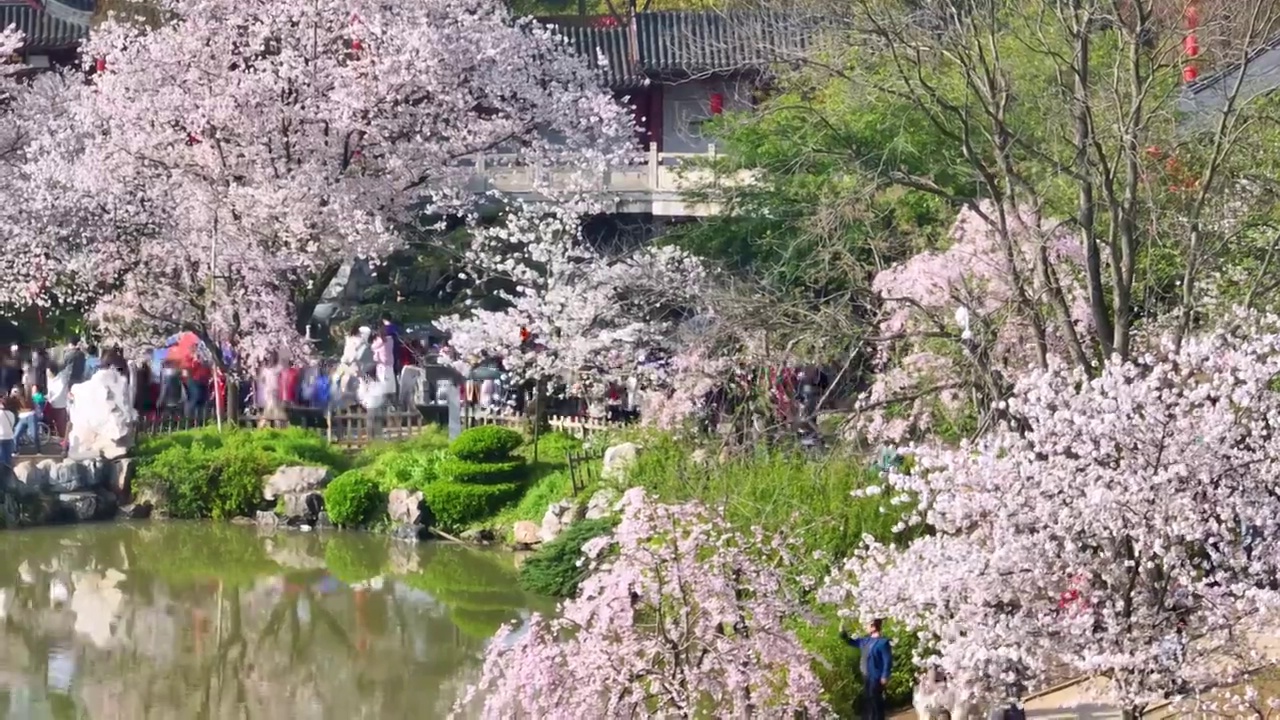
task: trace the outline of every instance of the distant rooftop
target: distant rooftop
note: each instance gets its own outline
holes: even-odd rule
[[[1193,122],[1202,122],[1221,112],[1231,94],[1238,91],[1237,104],[1243,103],[1280,88],[1280,36],[1276,36],[1252,51],[1244,62],[1229,66],[1185,86],[1179,101],[1179,108],[1193,117]],[[1242,68],[1245,73],[1241,79]]]
[[[674,79],[721,73],[767,70],[771,66],[797,58],[810,44],[813,29],[790,14],[766,11],[661,11],[637,13],[628,20],[620,21],[612,16],[559,16],[538,18],[539,22],[557,28],[592,67],[601,69],[609,86],[619,89],[641,86],[651,79]]]
[[[88,36],[90,20],[95,8],[95,0],[0,0],[0,28],[15,27],[25,35],[24,52],[29,53],[73,48]]]

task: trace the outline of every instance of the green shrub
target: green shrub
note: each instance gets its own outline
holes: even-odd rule
[[[385,507],[386,497],[377,483],[367,475],[365,470],[353,470],[344,473],[333,480],[324,490],[324,503],[326,511],[333,522],[339,526],[352,527],[363,525],[373,521]]]
[[[512,482],[518,479],[525,466],[523,458],[517,457],[501,462],[473,462],[454,457],[446,457],[439,462],[435,469],[436,476],[441,480],[471,484],[496,484]]]
[[[496,425],[485,425],[469,429],[461,433],[450,445],[449,450],[459,459],[474,462],[494,462],[506,460],[512,452],[523,444],[524,438],[519,432]]]
[[[137,482],[138,488],[154,490],[166,503],[166,511],[173,517],[183,519],[211,518],[222,519],[252,514],[262,501],[263,478],[279,467],[276,460],[260,449],[247,445],[213,448],[204,443],[193,443],[186,446],[175,442],[140,467]]]
[[[572,452],[577,452],[583,449],[583,442],[579,438],[560,431],[553,431],[539,436],[537,443],[539,459],[544,462],[551,462],[564,463],[566,454]]]
[[[283,465],[323,465],[340,471],[348,464],[343,454],[315,433],[300,429],[226,430],[219,432],[214,426],[199,429],[146,438],[139,444],[137,488],[153,490],[165,503],[164,510],[174,517],[183,519],[210,518],[223,519],[253,513],[260,505],[263,479]]]
[[[380,456],[370,465],[364,468],[364,472],[377,481],[385,493],[400,488],[421,489],[437,478],[436,466],[439,461],[435,454],[422,451],[387,452]]]
[[[492,515],[504,505],[519,497],[523,489],[523,485],[512,483],[482,484],[465,484],[442,479],[423,488],[425,502],[440,525],[448,530],[459,530]]]
[[[355,459],[354,466],[361,467],[369,465],[375,462],[384,455],[391,454],[409,452],[430,454],[439,451],[445,450],[449,447],[450,441],[447,428],[436,426],[430,426],[425,428],[418,434],[410,438],[402,440],[387,440],[373,442],[361,451]]]
[[[582,562],[582,548],[588,541],[611,533],[617,523],[612,517],[580,521],[569,526],[563,533],[531,555],[521,568],[519,578],[521,586],[532,592],[555,597],[572,597],[587,574],[587,569]]]

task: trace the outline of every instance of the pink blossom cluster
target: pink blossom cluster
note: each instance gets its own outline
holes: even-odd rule
[[[871,285],[883,302],[883,313],[877,328],[879,337],[873,349],[878,374],[874,384],[861,402],[865,410],[853,429],[877,441],[899,442],[927,431],[941,399],[943,412],[956,412],[966,396],[957,390],[966,386],[973,353],[980,350],[983,362],[1001,371],[1016,372],[1035,365],[1028,313],[1044,313],[1048,306],[1036,267],[1036,257],[1043,247],[1067,299],[1073,326],[1086,337],[1092,321],[1082,279],[1083,251],[1079,241],[1061,225],[1028,208],[1011,208],[984,201],[960,210],[949,236],[952,244],[944,250],[925,251],[876,274]],[[1050,346],[1065,354],[1065,346],[1050,328]],[[1025,290],[1026,298],[1019,298],[1018,288]]]
[[[400,228],[425,216],[470,215],[476,202],[474,154],[503,151],[515,164],[556,167],[556,187],[538,187],[546,196],[583,193],[603,169],[629,157],[633,120],[586,65],[547,28],[513,18],[497,0],[431,0],[389,4],[370,0],[319,0],[301,5],[263,0],[158,0],[166,21],[155,28],[115,14],[97,26],[82,50],[85,74],[49,75],[48,96],[19,105],[26,145],[22,164],[14,170],[5,248],[13,272],[0,277],[0,302],[13,305],[84,302],[105,338],[139,348],[188,325],[217,342],[230,342],[250,362],[297,340],[295,302],[344,263],[361,259],[376,261],[401,245]]]
[[[1016,423],[958,447],[919,446],[908,450],[916,458],[910,474],[888,473],[887,490],[895,502],[912,502],[919,508],[899,530],[928,529],[903,547],[879,544],[870,539],[831,580],[825,596],[868,615],[892,617],[919,632],[935,663],[978,698],[999,695],[1014,678],[1032,688],[1077,675],[1104,676],[1106,698],[1125,707],[1136,707],[1210,686],[1237,683],[1251,668],[1274,665],[1278,653],[1263,651],[1280,618],[1280,397],[1280,318],[1236,315],[1214,332],[1187,339],[1179,350],[1167,341],[1132,362],[1111,362],[1093,379],[1059,365],[1023,374],[1007,407]]]
[[[626,492],[621,502],[621,520],[612,538],[592,542],[583,551],[597,567],[583,583],[577,597],[564,604],[559,619],[535,617],[519,637],[504,629],[489,645],[481,679],[463,702],[483,705],[483,718],[535,717],[550,720],[629,717],[789,717],[796,713],[825,717],[821,686],[811,667],[812,658],[786,624],[800,610],[777,569],[789,561],[788,544],[779,539],[737,532],[710,510],[697,504],[659,505],[637,488]]]

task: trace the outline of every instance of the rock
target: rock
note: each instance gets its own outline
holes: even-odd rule
[[[149,518],[153,510],[153,506],[150,502],[144,501],[143,502],[135,503],[120,507],[120,514],[122,518],[132,520],[140,520]]]
[[[464,542],[478,544],[486,544],[494,542],[496,538],[494,533],[491,529],[485,528],[475,528],[464,532],[459,535],[459,539],[463,540]]]
[[[282,500],[284,516],[290,519],[297,518],[313,523],[323,509],[323,496],[317,492],[307,492],[305,493],[290,493],[283,496]]]
[[[273,500],[278,497],[294,493],[307,493],[320,492],[332,479],[332,472],[327,467],[293,466],[286,466],[280,468],[265,481],[263,495],[268,500]]]
[[[317,514],[316,526],[317,530],[324,530],[333,529],[336,527],[330,518],[327,512],[322,511]]]
[[[642,448],[634,443],[624,443],[607,449],[603,457],[601,480],[623,480],[628,469],[634,465]]]
[[[104,475],[103,487],[113,492],[120,501],[124,503],[130,502],[132,498],[132,483],[136,469],[135,461],[131,458],[122,458],[114,460],[103,461]]]
[[[91,472],[81,461],[67,459],[56,463],[49,470],[48,486],[50,491],[58,493],[71,493],[91,488]]]
[[[76,400],[67,407],[70,426],[68,441],[69,456],[77,458],[99,457],[111,460],[123,457],[134,444],[134,421],[137,415],[132,406],[127,378],[123,374],[108,368],[103,368],[83,383],[76,384],[69,390]]]
[[[408,525],[424,524],[422,519],[426,513],[426,508],[423,499],[423,493],[419,491],[410,491],[406,489],[396,489],[391,491],[388,497],[388,514],[392,522]]]
[[[279,523],[279,519],[274,512],[266,511],[258,511],[255,515],[255,523],[261,527],[276,527]]]
[[[614,511],[614,507],[618,500],[618,495],[616,491],[608,488],[597,490],[587,502],[585,519],[597,519],[606,517],[612,515]]]
[[[513,530],[514,540],[517,545],[533,545],[539,542],[539,535],[540,529],[538,525],[530,521],[519,521],[514,524]]]
[[[416,542],[426,540],[431,536],[427,527],[422,525],[413,525],[399,524],[394,527],[390,534],[393,539]]]
[[[46,470],[34,462],[26,461],[17,464],[13,469],[13,476],[11,488],[17,495],[24,497],[32,497],[47,491],[48,485],[48,476]]]
[[[566,501],[560,501],[549,505],[538,533],[538,537],[541,542],[549,542],[559,535],[565,527],[573,522],[576,508],[573,503]]]
[[[113,495],[82,490],[71,492],[65,492],[57,494],[58,519],[67,521],[82,522],[111,518],[115,514],[116,508]]]

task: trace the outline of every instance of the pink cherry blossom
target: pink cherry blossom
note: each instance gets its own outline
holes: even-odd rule
[[[972,401],[972,389],[991,395],[978,373],[1011,374],[1040,364],[1030,320],[1033,314],[1051,317],[1036,267],[1036,254],[1044,246],[1066,299],[1072,327],[1087,343],[1092,321],[1082,274],[1083,260],[1080,244],[1061,224],[1027,208],[1005,208],[1003,231],[998,206],[988,200],[960,210],[950,232],[951,244],[944,249],[922,252],[875,275],[872,286],[884,303],[874,350],[877,377],[860,403],[864,410],[852,429],[876,441],[896,443],[920,436],[931,428],[936,412],[956,414]],[[1045,323],[1049,355],[1066,359],[1067,347],[1054,322]]]
[[[892,617],[921,633],[935,660],[960,686],[981,697],[999,695],[1014,677],[1032,688],[1081,674],[1108,677],[1105,699],[1133,709],[1211,684],[1232,685],[1254,667],[1274,664],[1276,653],[1264,654],[1259,640],[1273,634],[1280,602],[1280,402],[1273,383],[1280,374],[1280,318],[1239,315],[1226,319],[1220,330],[1187,340],[1178,351],[1167,341],[1132,362],[1112,362],[1094,379],[1058,364],[1023,374],[1007,407],[1015,422],[959,447],[920,446],[909,450],[915,460],[910,474],[888,473],[887,482],[896,502],[916,502],[918,510],[901,530],[928,529],[901,548],[868,541],[833,579],[826,596],[868,615]]]
[[[598,83],[598,78],[549,29],[513,18],[493,0],[425,0],[409,3],[325,0],[300,4],[253,0],[159,0],[167,22],[153,29],[114,14],[97,27],[83,49],[86,78],[68,74],[50,116],[32,124],[18,218],[5,251],[22,270],[0,279],[0,300],[13,304],[50,303],[54,297],[89,302],[90,316],[108,339],[143,347],[185,325],[216,341],[231,341],[249,362],[296,341],[294,301],[348,260],[381,258],[400,245],[400,229],[420,217],[469,214],[476,205],[473,154],[502,151],[522,164],[557,167],[556,187],[539,187],[547,196],[588,191],[592,179],[630,153],[631,117]]]
[[[657,505],[638,488],[624,493],[620,523],[614,535],[616,555],[601,555],[600,543],[591,552],[604,560],[583,583],[578,596],[564,604],[559,619],[536,617],[519,638],[504,631],[490,643],[481,679],[463,702],[481,704],[483,718],[535,717],[550,720],[633,717],[787,717],[802,711],[812,717],[827,716],[810,657],[786,625],[800,610],[784,583],[779,568],[789,561],[787,544],[735,531],[708,509],[694,504]]]
[[[558,377],[580,386],[580,393],[601,389],[606,382],[621,382],[640,371],[647,351],[664,347],[683,312],[696,305],[707,273],[693,257],[672,247],[645,247],[621,254],[607,254],[593,248],[581,235],[580,223],[573,206],[553,212],[543,206],[520,208],[499,226],[474,229],[467,260],[473,271],[481,279],[505,281],[512,289],[496,293],[506,304],[499,310],[476,309],[442,319],[437,325],[451,333],[450,345],[464,356],[477,356],[483,351],[502,358],[508,371],[525,380],[545,380]]]

